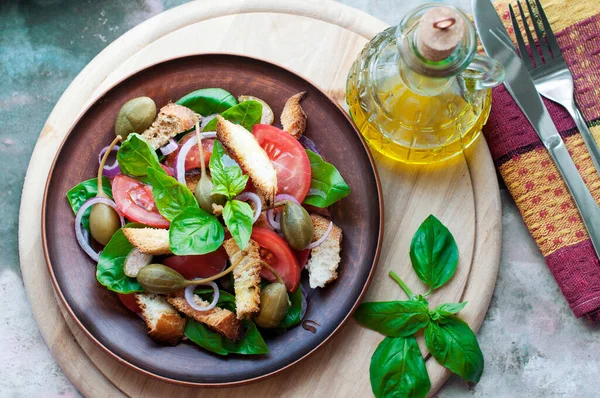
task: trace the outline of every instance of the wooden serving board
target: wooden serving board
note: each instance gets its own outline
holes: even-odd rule
[[[63,138],[82,110],[116,82],[128,75],[149,65],[174,57],[205,52],[228,52],[253,56],[284,65],[318,84],[340,103],[344,102],[347,70],[369,38],[387,27],[383,22],[352,8],[331,1],[275,0],[220,0],[192,2],[160,14],[129,31],[105,49],[79,74],[58,102],[42,131],[32,156],[23,188],[19,227],[19,246],[22,274],[29,299],[43,338],[67,376],[84,395],[105,397],[126,395],[150,397],[175,396],[302,396],[370,396],[369,360],[382,336],[359,326],[352,319],[326,344],[314,354],[297,365],[269,379],[246,386],[208,391],[165,383],[139,373],[116,360],[99,348],[81,332],[56,299],[45,264],[41,241],[40,219],[43,190],[52,161]],[[460,249],[460,262],[453,280],[431,296],[431,303],[470,301],[460,315],[476,330],[480,328],[494,289],[499,262],[501,238],[501,210],[496,173],[485,141],[481,137],[462,155],[442,165],[423,167],[410,167],[390,162],[380,156],[376,157],[384,195],[385,213],[385,231],[380,261],[366,300],[406,299],[400,289],[387,275],[389,270],[395,270],[417,293],[426,291],[410,267],[408,252],[411,237],[418,226],[429,214],[434,214],[444,222],[454,234]],[[431,395],[438,390],[450,374],[429,357],[427,367],[432,383]]]

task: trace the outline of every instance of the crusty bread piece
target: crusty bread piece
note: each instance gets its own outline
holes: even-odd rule
[[[338,278],[337,269],[341,260],[340,256],[342,236],[342,230],[334,224],[329,235],[323,243],[311,251],[311,255],[306,267],[309,272],[309,283],[311,288],[322,287]],[[314,214],[310,215],[314,227],[313,242],[321,238],[327,230],[330,222],[328,219]]]
[[[242,331],[242,324],[236,317],[234,313],[228,310],[217,307],[207,311],[198,311],[191,307],[184,296],[184,291],[179,291],[170,294],[166,300],[179,311],[201,323],[206,325],[213,330],[221,334],[231,340],[238,340]],[[197,305],[202,306],[208,306],[209,303],[201,299],[198,295],[194,295],[194,299]]]
[[[186,181],[186,185],[191,192],[194,193],[199,182],[202,174],[193,172],[192,173],[186,172],[186,178],[185,176]]]
[[[188,108],[177,104],[169,103],[160,109],[159,114],[148,129],[142,133],[142,136],[152,144],[155,150],[167,144],[170,139],[178,134],[190,129],[194,126],[196,122],[200,122],[201,116]]]
[[[240,166],[244,173],[248,175],[259,193],[263,198],[267,206],[271,206],[277,193],[277,179],[275,170],[267,154],[260,146],[253,135],[243,127],[232,123],[217,115],[217,126],[216,131],[218,139],[230,155]]]
[[[178,314],[176,309],[169,304],[164,296],[148,293],[135,293],[136,302],[137,302],[142,311],[142,316],[146,323],[148,328],[148,333],[151,338],[159,343],[172,345],[176,345],[183,336],[186,323],[186,319]]]
[[[233,238],[231,238],[222,243],[229,257],[231,264],[235,264],[243,257],[237,266],[233,270],[237,315],[238,319],[250,319],[254,313],[259,312],[260,296],[260,276],[261,264],[256,260],[260,260],[259,247],[255,241],[250,240],[246,248],[243,252],[239,248]]]
[[[136,277],[140,270],[140,269],[151,263],[153,256],[150,254],[146,254],[141,252],[135,247],[127,256],[123,265],[125,275],[134,278]]]
[[[306,96],[307,92],[301,92],[287,99],[281,114],[280,120],[284,130],[297,139],[301,137],[306,128],[307,116],[300,104],[300,101]]]
[[[141,253],[155,255],[171,254],[171,251],[169,243],[169,231],[165,229],[151,228],[122,228],[123,232],[125,236],[134,247],[138,249]]]

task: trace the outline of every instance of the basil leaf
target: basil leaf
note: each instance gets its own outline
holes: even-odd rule
[[[293,293],[288,293],[288,295],[291,305],[288,309],[279,327],[284,329],[288,329],[297,325],[301,322],[302,302],[302,295],[303,287],[301,284],[298,289]]]
[[[235,296],[223,290],[220,290],[217,306],[221,308],[227,309],[235,313],[236,311]],[[213,289],[200,288],[202,289],[195,289],[195,294],[196,294],[209,303],[212,302],[213,296]]]
[[[466,306],[467,302],[463,302],[461,303],[448,303],[440,305],[434,309],[430,315],[432,320],[438,320],[442,318],[459,312]]]
[[[84,181],[78,184],[69,190],[66,195],[74,214],[76,214],[81,206],[88,200],[97,196],[97,178]],[[106,177],[102,177],[102,185],[104,193],[112,199],[111,183]],[[82,223],[85,229],[89,230],[89,215],[91,211],[91,207],[83,213]]]
[[[152,194],[156,205],[161,215],[165,217],[167,220],[172,221],[179,213],[187,208],[199,208],[198,204],[194,196],[187,186],[181,183],[174,178],[166,175],[162,169],[158,170],[153,168],[148,168],[148,180],[152,188]]]
[[[208,329],[205,325],[190,318],[188,318],[184,332],[185,336],[191,341],[203,348],[214,353],[221,355],[227,355],[229,352],[224,348],[223,343],[224,337],[213,331]]]
[[[212,252],[218,249],[221,245],[224,239],[224,232],[223,227],[216,217],[197,207],[190,207],[180,212],[171,222],[169,232],[170,248],[175,255],[181,255],[204,254]]]
[[[249,242],[253,223],[254,212],[248,203],[237,200],[229,200],[226,204],[223,210],[223,219],[229,231],[240,249],[244,250]]]
[[[260,123],[262,116],[262,104],[256,101],[248,100],[233,106],[220,114],[221,116],[232,123],[240,125],[250,132],[254,125]],[[204,132],[212,131],[216,131],[217,120],[213,119],[203,129]]]
[[[434,216],[430,215],[419,227],[412,239],[410,249],[410,256],[413,268],[422,282],[429,286],[432,290],[438,288],[445,284],[453,275],[457,267],[459,254],[457,245],[450,231]]]
[[[191,341],[204,348],[219,355],[227,355],[231,353],[246,355],[267,354],[269,350],[255,324],[250,321],[242,321],[246,330],[242,339],[237,342],[232,341],[215,332],[210,330],[204,325],[192,319],[188,319],[184,333]]]
[[[215,140],[209,163],[209,167],[213,184],[213,188],[212,193],[225,195],[228,199],[232,199],[244,190],[246,186],[249,177],[247,175],[243,175],[242,171],[238,164],[234,162],[223,162],[226,156],[224,149],[218,140]]]
[[[436,360],[441,364],[464,379],[473,382],[478,382],[483,372],[484,366],[484,358],[475,335],[468,325],[463,321],[455,316],[449,316],[442,318],[441,322],[431,322],[425,330],[425,342],[428,349]]]
[[[428,325],[430,319],[427,303],[420,301],[391,301],[389,302],[372,302],[362,303],[357,309],[354,316],[357,321],[367,327],[388,336],[397,337],[404,337],[409,336]]]
[[[319,194],[310,195],[305,198],[303,203],[321,208],[325,208],[349,195],[350,189],[336,168],[331,164],[324,161],[320,156],[309,150],[306,150],[311,166],[311,189],[315,190]]]
[[[124,272],[124,263],[127,256],[133,249],[133,246],[125,236],[121,228],[113,236],[101,253],[98,263],[96,273],[96,277],[99,283],[112,291],[122,294],[128,294],[143,291],[143,289],[136,279],[126,276]],[[132,223],[125,226],[129,228],[144,227],[140,224]]]
[[[204,88],[192,92],[179,99],[176,104],[184,106],[203,116],[207,116],[222,112],[234,106],[239,102],[228,92],[220,88]]]
[[[148,166],[165,173],[159,162],[157,154],[151,144],[138,134],[132,132],[122,144],[117,153],[117,158],[121,172],[128,175],[136,177],[147,176]]]
[[[425,397],[431,388],[430,380],[416,340],[412,335],[408,337],[386,337],[379,345],[371,358],[370,371],[370,379],[373,392],[376,398],[393,397]]]

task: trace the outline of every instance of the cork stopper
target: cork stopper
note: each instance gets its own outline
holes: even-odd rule
[[[465,26],[464,22],[458,13],[451,8],[440,6],[428,10],[420,19],[418,32],[417,47],[420,53],[427,59],[431,61],[441,61],[449,57],[463,38],[465,31]]]

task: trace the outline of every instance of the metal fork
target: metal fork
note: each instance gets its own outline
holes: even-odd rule
[[[534,63],[529,55],[517,20],[512,5],[509,5],[510,14],[521,57],[528,70],[538,92],[543,96],[561,105],[568,111],[575,122],[589,153],[596,170],[600,174],[600,150],[593,137],[574,99],[574,87],[573,78],[563,58],[562,53],[539,0],[535,0],[540,19],[533,12],[529,0],[525,0],[542,54],[543,60],[537,48],[520,1],[517,3],[533,58]],[[541,19],[544,31],[540,30],[539,23]]]

